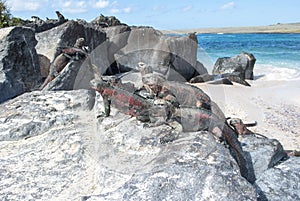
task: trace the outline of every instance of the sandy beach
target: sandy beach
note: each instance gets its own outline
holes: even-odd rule
[[[210,28],[198,28],[182,30],[162,30],[163,33],[168,34],[184,34],[188,33],[197,32],[198,34],[203,33],[216,33],[220,34],[225,33],[300,33],[300,23],[279,23],[277,24],[265,26],[255,26],[235,27],[230,27]]]
[[[210,95],[213,100],[217,103],[224,112],[227,117],[237,117],[242,119],[245,123],[257,121],[257,126],[249,128],[255,132],[264,135],[270,138],[274,138],[280,141],[284,147],[284,149],[300,150],[300,96],[299,92],[300,84],[300,80],[283,80],[279,81],[269,80],[263,77],[253,81],[248,81],[253,86],[247,87],[238,84],[230,85],[218,85],[198,84],[196,85]]]

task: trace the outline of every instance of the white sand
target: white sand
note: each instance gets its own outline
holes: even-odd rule
[[[237,117],[242,119],[245,123],[257,121],[258,125],[249,129],[255,132],[262,134],[270,138],[274,138],[280,141],[284,147],[284,149],[293,149],[300,150],[300,84],[300,80],[288,81],[269,81],[263,78],[257,80],[248,82],[253,86],[247,87],[237,84],[232,85],[234,86],[226,85],[197,84],[200,88],[210,95],[210,96],[221,108],[227,117]]]
[[[196,29],[178,30],[162,30],[163,33],[168,34],[172,34],[170,33],[177,34],[183,34],[195,32],[200,33],[300,33],[300,23],[287,23],[285,24],[277,24],[265,26],[258,26],[238,27],[232,27],[212,28],[200,28]]]

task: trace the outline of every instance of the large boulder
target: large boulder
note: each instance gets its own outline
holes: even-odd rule
[[[78,91],[65,91],[41,93],[40,91],[26,93],[12,100],[6,102],[0,105],[0,164],[1,168],[0,175],[1,179],[0,188],[0,196],[2,200],[79,200],[80,195],[93,191],[94,169],[96,168],[95,159],[91,160],[92,154],[96,154],[99,147],[96,146],[98,140],[97,133],[88,131],[86,125],[91,124],[94,117],[87,115],[92,107],[94,99],[92,93],[86,90],[80,90]]]
[[[216,62],[214,66],[213,71],[212,73],[216,75],[221,74],[233,74],[237,75],[242,79],[248,79],[253,80],[254,77],[253,74],[254,65],[256,61],[255,57],[251,54],[246,52],[243,52],[233,57],[229,57],[219,58]]]
[[[61,25],[44,32],[35,34],[38,42],[36,49],[38,53],[47,57],[51,62],[59,54],[58,48],[63,47],[73,47],[77,39],[83,37],[85,40],[85,45],[89,47],[90,51],[90,55],[92,63],[96,64],[99,68],[105,68],[109,63],[107,59],[107,48],[100,45],[106,41],[106,33],[101,30],[93,28],[90,26],[85,25],[76,21],[71,20]],[[101,46],[101,48],[98,47]]]
[[[70,61],[58,75],[57,77],[56,77],[43,88],[44,91],[71,90],[82,89],[89,89],[91,88],[90,81],[96,77],[94,76],[98,77],[97,73],[98,75],[97,67],[91,65],[89,58],[86,59],[81,61],[82,60],[76,61]]]
[[[60,53],[59,49],[62,47],[72,47],[75,43],[77,39],[83,37],[85,40],[85,44],[89,49],[89,58],[91,63],[97,68],[96,73],[103,74],[109,65],[107,50],[106,35],[104,31],[94,28],[91,26],[75,21],[71,20],[61,25],[44,32],[35,34],[38,41],[38,43],[36,48],[38,53],[46,57],[51,61]],[[58,87],[57,82],[62,76],[56,80],[56,84],[49,86],[48,88],[53,90],[54,88],[57,90],[86,89],[90,88],[89,83],[94,77],[94,72],[91,71],[90,65],[79,65],[74,69],[70,69],[73,71],[69,71],[74,77],[65,78],[60,81],[65,83],[60,83]],[[74,80],[78,80],[75,82],[78,83],[74,85]]]
[[[265,201],[272,200],[279,201],[283,200],[287,201],[291,201],[300,200],[300,157],[292,157],[273,168],[271,168],[266,171],[258,178],[256,182],[256,186],[259,196],[258,200]]]
[[[254,135],[243,135],[239,137],[239,139],[243,146],[243,149],[246,154],[246,156],[251,163],[250,168],[251,166],[251,171],[249,171],[253,174],[251,176],[253,181],[257,178],[264,174],[266,170],[273,167],[279,163],[282,160],[287,157],[287,155],[279,141],[275,139],[271,139],[264,137],[260,135],[252,134]]]
[[[131,30],[132,29],[128,26],[121,25],[123,26],[117,26],[105,28],[103,29],[106,33],[108,41],[107,42],[107,48],[109,64],[110,64],[106,70],[105,73],[110,75],[120,73],[120,71],[115,60],[115,53],[116,53],[121,49],[125,47],[128,43],[128,38],[130,34]]]
[[[130,27],[123,24],[119,25],[100,29],[92,23],[83,23],[76,21],[68,21],[62,25],[41,33],[37,33],[36,36],[38,41],[37,50],[38,53],[45,56],[52,62],[58,53],[57,47],[72,46],[77,38],[83,37],[87,40],[86,44],[91,50],[90,55],[92,63],[96,65],[100,74],[115,74],[132,70],[133,69],[138,69],[138,63],[143,62],[153,67],[158,72],[162,73],[170,80],[185,81],[189,80],[196,75],[208,72],[203,65],[197,61],[197,50],[198,44],[194,39],[188,36],[167,36],[156,30],[150,27]]]
[[[21,20],[21,23],[23,26],[32,28],[37,33],[41,32],[46,31],[62,24],[68,21],[59,11],[56,11],[56,16],[57,14],[58,19],[48,19],[45,21],[40,18],[36,16],[32,16],[32,19],[30,20]]]
[[[114,16],[105,16],[101,14],[101,15],[97,17],[93,20],[91,22],[92,25],[96,27],[107,27],[116,26],[125,25],[127,24],[121,23],[121,21]]]
[[[37,41],[35,38],[35,34],[33,30],[29,28],[21,27],[10,27],[8,28],[1,29],[0,36],[1,40],[0,41],[0,103],[9,99],[36,88],[38,83],[41,79],[39,64],[39,59],[35,48]]]
[[[143,124],[135,119],[123,114],[112,108],[111,116],[106,118],[98,117],[103,109],[103,103],[98,94],[88,90],[74,90],[70,91],[52,91],[42,92],[38,91],[27,93],[0,105],[0,160],[1,170],[0,197],[7,200],[155,200],[258,200],[296,200],[300,198],[299,178],[300,158],[292,157],[278,163],[281,148],[275,140],[249,136],[242,139],[243,149],[249,154],[253,166],[259,168],[256,164],[260,164],[262,169],[257,176],[256,184],[252,185],[240,176],[239,168],[227,149],[222,144],[218,143],[212,134],[208,132],[181,133],[178,139],[167,144],[160,144],[159,139],[172,129],[166,125],[145,128]]]
[[[156,30],[150,27],[131,27],[130,34],[129,35],[124,35],[124,42],[128,37],[126,45],[114,54],[115,61],[121,71],[127,71],[131,69],[138,69],[138,63],[142,62],[153,67],[154,71],[164,74],[169,80],[186,81],[197,75],[203,71],[202,67],[197,62],[197,49],[198,45],[194,40],[187,36],[167,36]]]
[[[179,139],[171,143],[163,145],[159,143],[159,138],[172,128],[165,125],[145,129],[142,123],[113,109],[110,118],[95,118],[103,108],[103,102],[98,97],[95,105],[93,94],[87,90],[73,90],[71,91],[56,91],[27,93],[12,100],[0,105],[0,158],[1,170],[0,196],[7,200],[28,200],[32,199],[51,200],[113,200],[156,200],[171,199],[194,200],[204,199],[221,200],[256,200],[256,194],[253,186],[240,176],[239,168],[227,149],[215,140],[212,134],[207,132],[184,133]]]

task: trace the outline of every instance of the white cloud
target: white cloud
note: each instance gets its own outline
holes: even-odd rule
[[[182,11],[185,12],[186,12],[192,9],[192,6],[187,6],[183,8]]]
[[[120,11],[121,10],[117,8],[114,8],[110,9],[110,12],[113,14],[119,13]]]
[[[128,8],[124,8],[123,11],[126,13],[130,13],[132,10],[132,8],[130,7],[126,7]]]
[[[63,13],[69,13],[74,14],[79,13],[83,13],[87,12],[88,8],[87,10],[87,5],[85,1],[78,1],[70,0],[68,1],[60,1],[59,5],[62,10]]]
[[[9,0],[11,1],[7,1],[7,4],[12,11],[35,11],[39,10],[44,3],[44,1],[32,1],[16,0]]]
[[[235,6],[235,2],[232,1],[232,2],[227,3],[222,6],[221,9],[223,10],[227,10],[235,8],[236,4]]]
[[[98,1],[97,1],[95,5],[96,5],[97,8],[105,8],[109,6],[109,1],[105,0],[100,0]]]

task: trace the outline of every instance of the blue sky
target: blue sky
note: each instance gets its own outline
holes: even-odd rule
[[[62,0],[6,0],[7,3],[13,16],[28,19],[33,15],[38,16],[43,19],[49,18],[56,19],[55,11],[58,10],[68,19],[84,19],[89,22],[101,14],[108,15],[113,15],[120,19],[121,21],[130,25],[143,25],[152,26],[158,29],[168,29],[166,30],[180,29],[214,27],[252,26],[261,25],[268,25],[280,23],[300,22],[300,15],[299,11],[300,5],[300,0],[213,0],[174,0],[170,1],[156,0]]]

